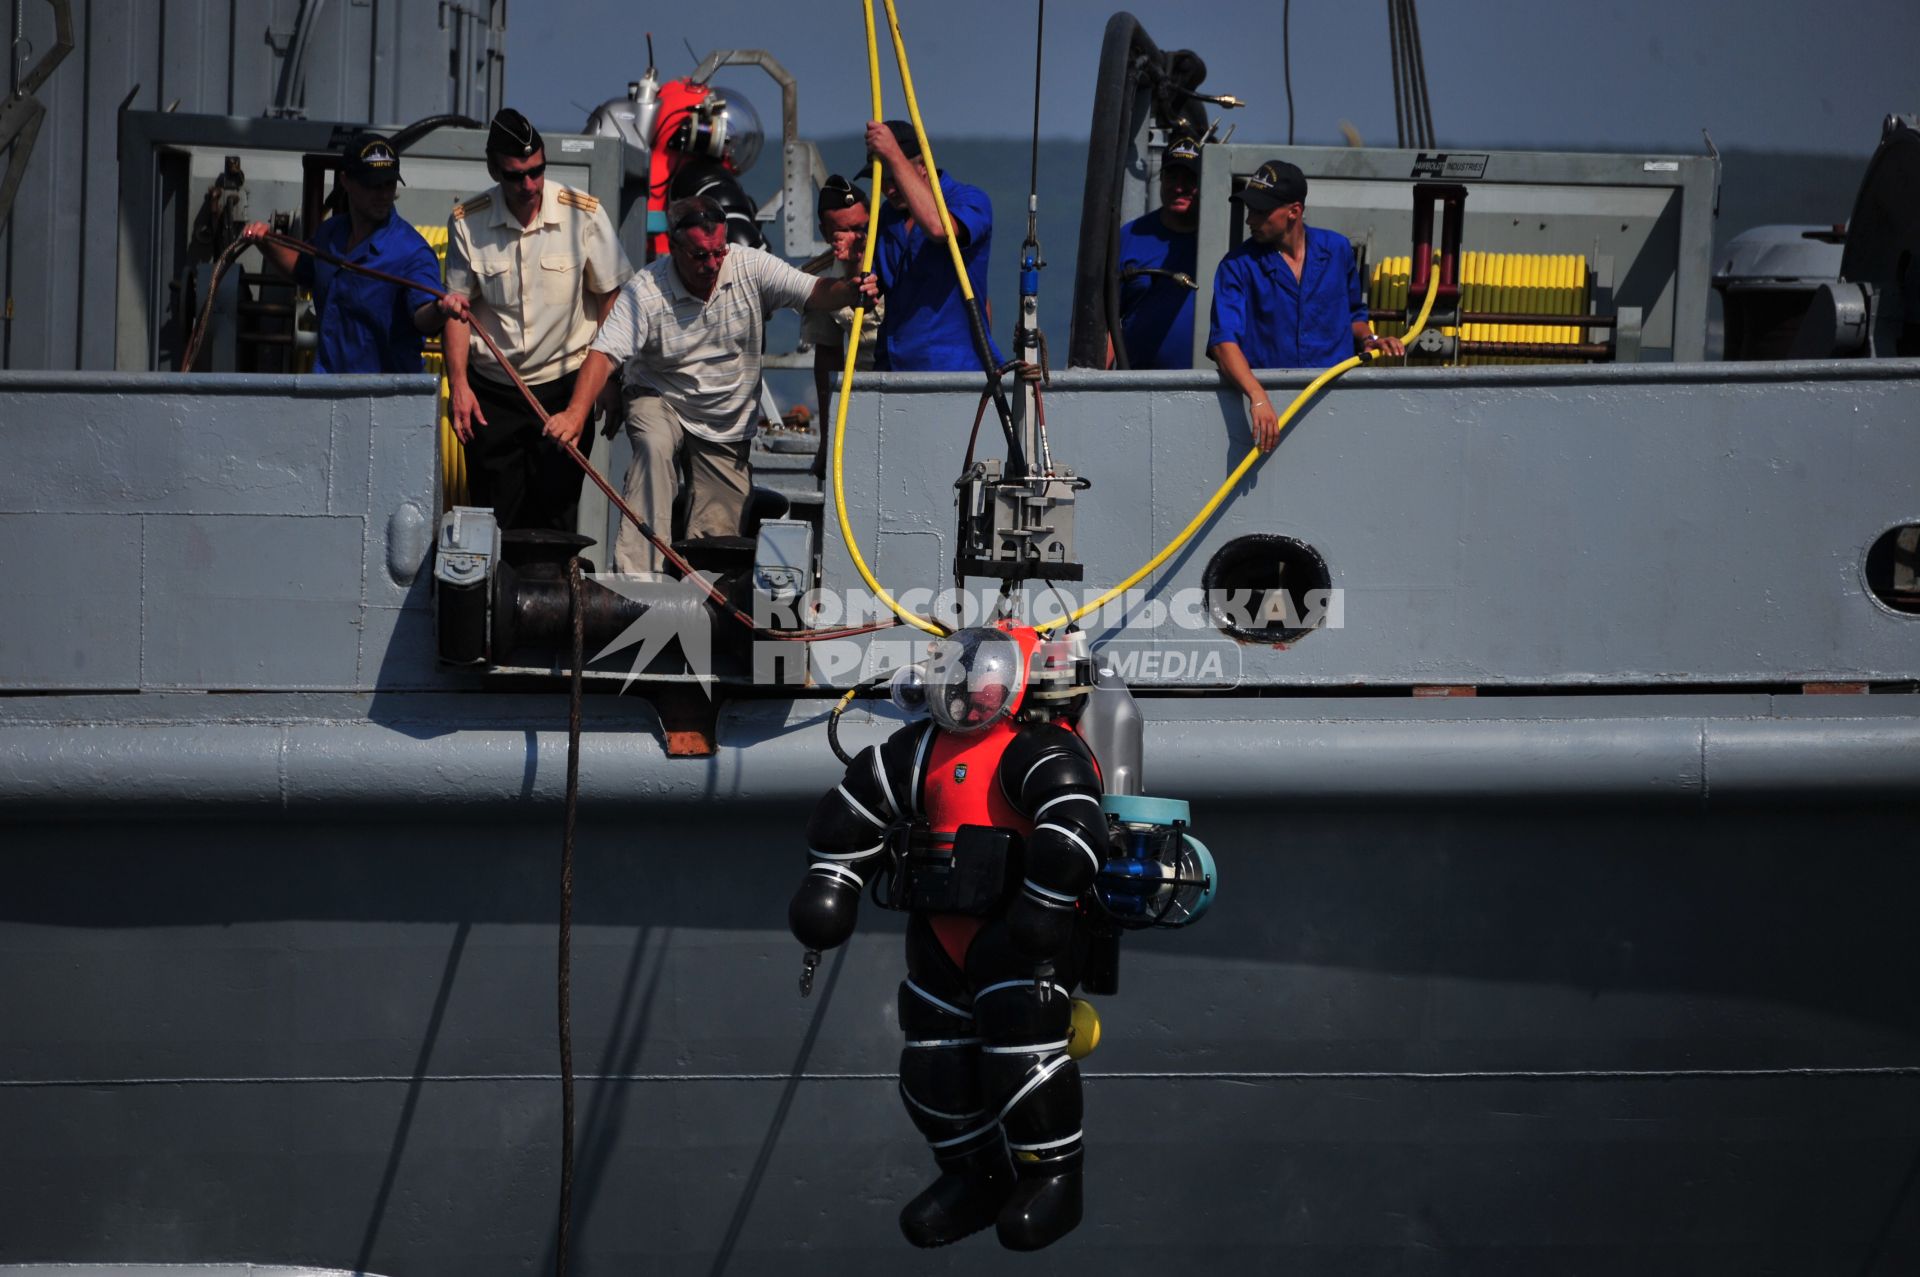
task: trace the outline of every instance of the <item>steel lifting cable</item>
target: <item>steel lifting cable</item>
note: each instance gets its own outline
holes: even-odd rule
[[[893,627],[897,622],[887,620],[865,625],[792,632],[762,628],[704,577],[624,501],[623,497],[599,474],[571,441],[555,441],[605,496],[679,572],[720,609],[759,638],[777,641],[808,642],[854,637]],[[447,290],[346,260],[293,237],[270,231],[263,238],[336,267],[440,298],[451,295]],[[252,241],[236,240],[222,253],[215,266],[207,297],[182,360],[183,369],[191,370],[206,331],[222,274]],[[471,331],[479,336],[544,426],[552,418],[483,326],[472,322]]]
[[[1027,241],[1037,247],[1037,190],[1039,142],[1045,9],[1045,0],[1039,0],[1036,27],[1036,48],[1032,137],[1030,151],[1030,186],[1027,216]]]

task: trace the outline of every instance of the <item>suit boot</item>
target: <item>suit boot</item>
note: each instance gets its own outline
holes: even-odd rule
[[[901,1211],[900,1224],[906,1239],[919,1248],[933,1248],[950,1244],[994,1224],[1016,1183],[1005,1147],[997,1136],[981,1148],[957,1156],[938,1158],[942,1173],[935,1182],[909,1202]]]
[[[1029,1251],[1040,1250],[1065,1236],[1081,1222],[1083,1210],[1082,1173],[1084,1150],[1078,1148],[1064,1157],[1045,1161],[1016,1161],[1018,1183],[998,1214],[997,1227],[1000,1243],[1010,1250]]]

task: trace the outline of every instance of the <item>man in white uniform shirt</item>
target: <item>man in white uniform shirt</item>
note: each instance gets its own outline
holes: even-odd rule
[[[545,180],[547,163],[542,136],[519,112],[507,107],[494,116],[486,144],[488,170],[498,185],[455,206],[450,219],[445,275],[448,294],[439,307],[449,318],[445,341],[452,427],[465,446],[470,501],[493,508],[503,527],[574,531],[583,472],[559,447],[483,342],[473,339],[468,323],[480,323],[549,414],[569,402],[576,373],[616,290],[634,274],[607,213],[591,195]],[[593,439],[585,432],[567,439],[588,453]]]
[[[547,435],[574,438],[613,370],[624,363],[629,405],[625,421],[634,455],[625,480],[625,499],[663,538],[667,536],[678,480],[676,460],[684,454],[690,486],[687,537],[738,535],[750,484],[749,441],[757,428],[765,314],[777,307],[827,311],[873,298],[878,291],[872,276],[833,280],[810,277],[768,252],[728,243],[726,214],[715,201],[697,195],[668,206],[669,255],[646,266],[622,287],[579,372],[568,407],[548,422]],[[615,570],[629,574],[662,574],[665,557],[635,529],[624,522],[613,546]]]

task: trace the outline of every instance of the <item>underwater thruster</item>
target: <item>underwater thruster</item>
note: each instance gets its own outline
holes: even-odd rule
[[[1189,833],[1189,806],[1184,800],[1109,794],[1102,799],[1103,810],[1114,819],[1114,851],[1095,878],[1096,895],[1109,915],[1125,927],[1181,928],[1196,921],[1208,910],[1215,892],[1215,864],[1207,847]]]
[[[1194,923],[1210,908],[1218,880],[1211,851],[1190,833],[1189,805],[1183,800],[1108,793],[1101,806],[1110,819],[1112,834],[1107,858],[1095,878],[1093,896],[1102,915],[1094,924],[1082,981],[1087,992],[1106,996],[1118,993],[1118,942],[1121,931],[1157,928],[1177,929]]]

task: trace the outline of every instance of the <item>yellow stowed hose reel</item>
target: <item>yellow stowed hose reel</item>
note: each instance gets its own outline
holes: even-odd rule
[[[443,512],[469,501],[464,447],[451,427],[450,390],[445,371],[444,337],[430,340],[423,357],[424,369],[439,376],[438,421]],[[443,285],[448,237],[445,225],[415,227],[434,252],[440,266]]]
[[[1533,316],[1587,314],[1591,299],[1591,277],[1585,257],[1579,255],[1470,252],[1460,253],[1461,286],[1460,309],[1462,313],[1503,313]],[[1586,340],[1579,326],[1520,325],[1476,322],[1441,328],[1443,334],[1470,343],[1486,342],[1573,345]],[[1408,302],[1411,258],[1389,257],[1375,265],[1369,283],[1369,306],[1376,311],[1404,311]],[[1459,361],[1463,365],[1498,365],[1572,363],[1586,360],[1519,355],[1464,354]],[[1383,319],[1374,326],[1383,335],[1399,336],[1404,325],[1399,321]]]

